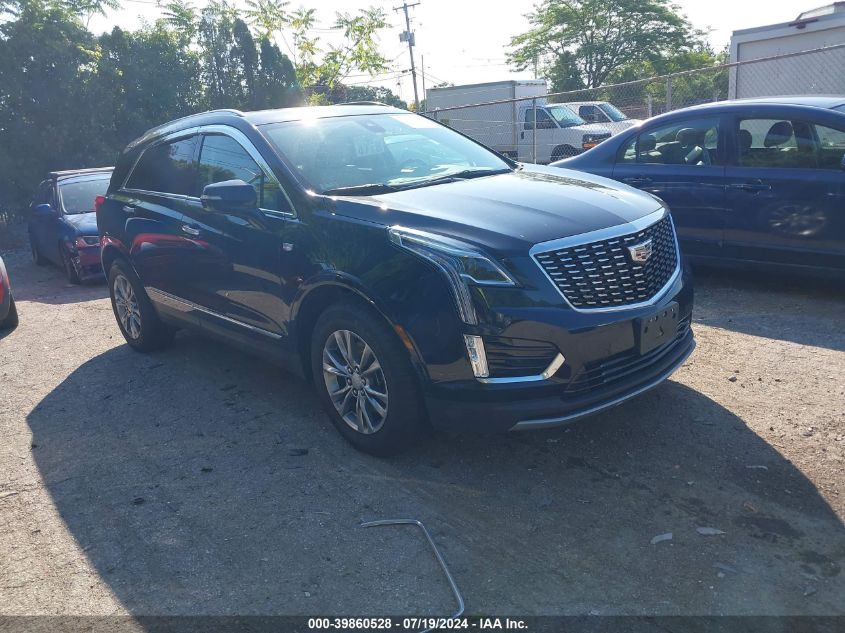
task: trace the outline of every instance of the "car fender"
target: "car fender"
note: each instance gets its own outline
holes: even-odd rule
[[[291,334],[293,339],[297,341],[300,330],[298,324],[302,309],[315,294],[329,289],[333,289],[347,292],[365,303],[382,317],[385,321],[396,333],[399,339],[408,352],[412,365],[421,378],[427,377],[425,365],[422,361],[422,356],[412,337],[394,318],[384,304],[379,298],[373,295],[362,281],[353,275],[344,272],[325,270],[310,278],[301,285],[291,304],[290,316]]]

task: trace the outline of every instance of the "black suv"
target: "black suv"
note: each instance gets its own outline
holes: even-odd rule
[[[409,112],[379,105],[343,105],[253,112],[215,111],[187,117],[154,129],[129,145],[120,157],[98,215],[103,262],[119,327],[131,347],[146,352],[170,343],[175,327],[197,328],[260,353],[313,380],[333,424],[357,448],[381,455],[404,447],[425,425],[469,425],[481,429],[527,429],[556,425],[613,406],[662,382],[686,359],[695,346],[690,326],[693,293],[682,263],[669,210],[653,196],[600,177],[511,162],[445,126]]]

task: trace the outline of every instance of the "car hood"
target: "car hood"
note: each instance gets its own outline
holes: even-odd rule
[[[580,172],[530,165],[513,172],[417,188],[375,196],[336,199],[334,213],[388,226],[396,225],[447,235],[496,252],[510,255],[525,254],[533,244],[624,224],[654,212],[661,206],[659,201],[650,195],[612,180]]]
[[[90,213],[67,215],[64,216],[64,220],[74,228],[79,235],[98,235],[96,216],[96,212],[90,212]]]
[[[606,135],[610,135],[612,132],[607,123],[586,123],[580,125],[572,126],[562,129],[579,132],[583,134]]]

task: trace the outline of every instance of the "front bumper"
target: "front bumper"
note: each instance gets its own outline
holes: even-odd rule
[[[598,388],[576,397],[569,397],[566,388],[559,388],[549,395],[534,395],[529,389],[511,390],[507,399],[498,398],[478,399],[455,394],[451,397],[440,395],[428,395],[427,402],[430,418],[434,427],[468,429],[479,431],[527,430],[559,426],[619,405],[659,385],[678,369],[690,356],[696,345],[692,331],[688,330],[682,337],[659,350],[662,356],[647,368],[606,388]]]
[[[533,311],[507,329],[505,336],[539,339],[552,344],[567,360],[550,376],[535,380],[485,382],[481,380],[456,380],[454,372],[450,379],[430,381],[426,389],[426,401],[431,422],[435,427],[498,431],[553,427],[616,406],[660,384],[684,363],[696,346],[691,327],[693,292],[687,275],[681,275],[664,297],[653,305],[632,310],[594,314],[579,314],[570,310],[550,307]],[[672,303],[677,302],[679,309],[678,330],[667,343],[644,354],[639,353],[636,321]]]
[[[98,245],[85,248],[76,248],[74,253],[71,254],[71,261],[81,281],[85,281],[102,279],[104,275],[101,258],[100,248]]]

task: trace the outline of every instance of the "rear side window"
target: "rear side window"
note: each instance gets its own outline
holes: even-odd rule
[[[620,163],[633,163],[700,166],[717,165],[719,158],[719,118],[706,118],[704,119],[690,119],[646,130],[643,134],[631,138],[622,148],[617,160]]]
[[[198,164],[197,190],[194,195],[200,195],[205,186],[222,181],[239,179],[255,187],[259,207],[270,210],[286,210],[280,201],[281,191],[277,180],[266,173],[237,141],[227,135],[206,135],[203,141],[200,158]]]
[[[197,140],[196,136],[159,144],[146,149],[132,172],[126,184],[127,188],[168,194],[189,195],[192,189],[194,166],[194,158]]]
[[[845,131],[796,119],[744,119],[739,122],[738,131],[738,164],[745,167],[766,168],[814,169],[841,169],[841,162],[845,149]]]

